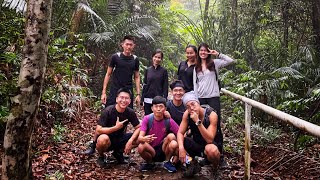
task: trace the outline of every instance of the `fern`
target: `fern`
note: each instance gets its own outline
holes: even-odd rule
[[[281,130],[270,127],[262,127],[259,123],[257,124],[252,124],[252,132],[253,140],[259,144],[261,145],[265,145],[266,143],[270,143],[277,139],[281,134]]]

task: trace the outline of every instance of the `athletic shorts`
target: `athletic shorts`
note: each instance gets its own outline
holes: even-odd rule
[[[158,162],[162,162],[164,161],[166,157],[164,151],[162,149],[163,143],[160,144],[160,145],[153,147],[156,153],[154,157],[153,156],[153,161]]]
[[[107,151],[109,151],[113,150],[119,152],[123,152],[124,149],[126,144],[130,138],[131,138],[133,133],[125,133],[123,136],[119,137],[117,137],[109,136],[111,143],[111,144]]]
[[[188,154],[192,157],[198,156],[201,157],[205,157],[206,159],[204,152],[204,151],[206,144],[202,145],[197,143],[196,141],[189,137],[185,137],[184,140],[184,147]],[[218,145],[214,140],[213,144],[217,146],[219,150],[219,146]]]

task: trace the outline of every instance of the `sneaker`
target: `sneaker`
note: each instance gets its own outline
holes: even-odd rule
[[[168,170],[168,172],[172,173],[177,171],[176,167],[169,161],[166,161],[163,165],[164,168]]]
[[[91,155],[95,153],[96,144],[97,143],[93,142],[89,144],[89,148],[84,152],[84,154],[89,155]]]
[[[122,152],[113,151],[112,155],[114,156],[117,161],[118,164],[128,164],[128,159],[125,159]]]
[[[155,164],[151,163],[143,163],[140,167],[140,171],[145,172],[151,170],[155,167]]]
[[[105,156],[99,156],[97,160],[97,164],[101,167],[103,168],[107,168],[110,166],[108,164]]]

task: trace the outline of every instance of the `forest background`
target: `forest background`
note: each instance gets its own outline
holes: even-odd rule
[[[101,108],[100,98],[105,71],[111,56],[115,52],[120,51],[119,44],[122,37],[127,34],[131,34],[137,37],[135,53],[140,59],[140,71],[142,76],[144,70],[150,65],[151,55],[155,49],[162,49],[165,55],[163,65],[168,69],[170,81],[176,78],[177,65],[185,59],[184,49],[189,44],[198,45],[201,41],[209,44],[211,48],[231,56],[236,59],[236,63],[227,69],[222,70],[219,75],[226,89],[253,99],[315,124],[320,125],[320,0],[314,0],[303,1],[299,0],[192,0],[127,0],[123,1],[111,0],[55,0],[53,3],[47,67],[38,114],[39,123],[46,124],[57,132],[62,131],[65,123],[78,119],[81,111],[88,108],[98,113]],[[17,84],[22,56],[22,48],[24,44],[24,29],[25,21],[24,14],[26,6],[24,1],[12,1],[6,0],[1,3],[0,12],[0,143],[2,144],[6,123],[11,107],[11,98],[17,94]],[[290,147],[296,151],[302,151],[307,147],[319,143],[319,139],[304,133],[290,126],[277,122],[265,114],[254,110],[253,123],[253,132],[257,138],[253,138],[254,142],[262,144],[271,142],[285,133],[294,139]],[[232,100],[226,97],[222,97],[226,127],[228,131],[240,137],[244,135],[237,129],[243,126],[244,108],[240,102]],[[63,136],[53,133],[53,140],[59,142]],[[230,147],[226,146],[225,151],[235,151]],[[319,160],[319,153],[314,156]]]

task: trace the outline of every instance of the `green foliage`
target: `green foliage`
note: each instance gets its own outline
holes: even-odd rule
[[[24,21],[21,15],[17,15],[14,11],[7,9],[9,8],[0,7],[0,123],[1,127],[4,121],[6,121],[6,117],[9,113],[10,107],[10,97],[13,96],[16,91],[16,87],[21,59],[19,52],[15,52],[22,44],[23,38],[22,33],[23,35],[23,25]]]
[[[274,127],[262,127],[261,124],[257,123],[253,123],[255,124],[252,124],[252,138],[254,142],[260,145],[266,145],[271,143],[275,140],[280,137],[281,133],[281,130],[277,129]]]
[[[48,66],[46,79],[41,101],[42,112],[54,120],[60,120],[64,118],[69,119],[73,119],[78,117],[78,113],[84,108],[89,105],[94,98],[92,91],[87,86],[89,79],[87,67],[91,62],[93,55],[86,52],[86,49],[84,45],[84,41],[81,36],[77,36],[77,41],[70,42],[65,38],[61,38],[55,39],[49,47]]]
[[[62,142],[64,139],[64,135],[67,131],[67,128],[62,125],[58,123],[57,122],[51,130],[52,136],[53,134],[52,140],[56,143]]]
[[[297,140],[297,145],[299,149],[303,149],[307,146],[309,146],[313,144],[316,140],[316,138],[312,136],[307,135],[304,135],[300,136]]]
[[[64,178],[64,174],[58,170],[56,171],[52,174],[46,174],[45,177],[46,180],[63,180]]]

